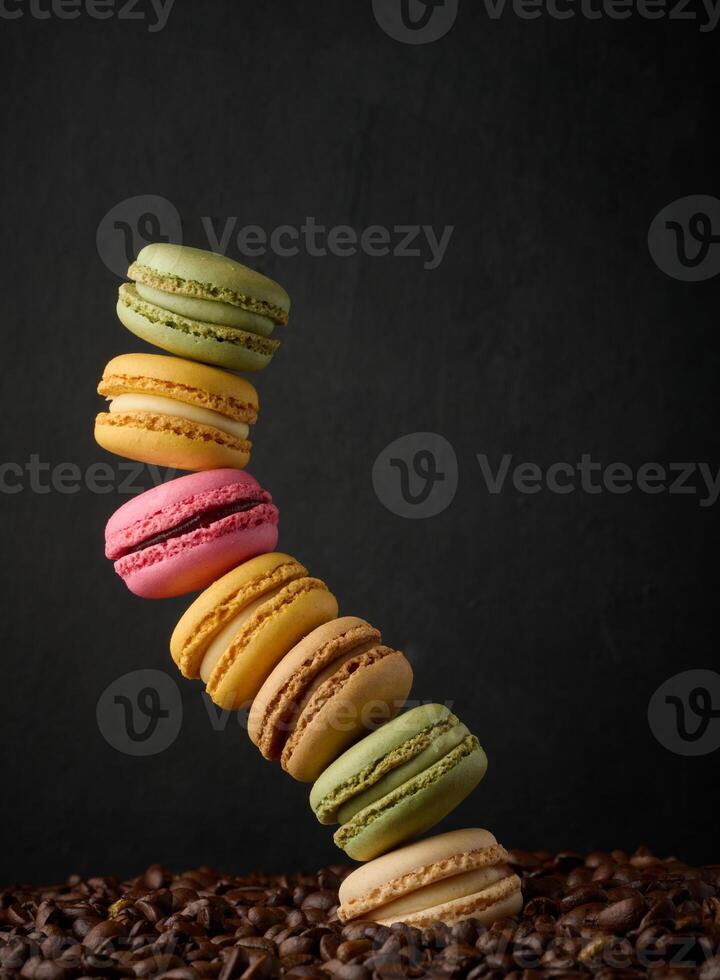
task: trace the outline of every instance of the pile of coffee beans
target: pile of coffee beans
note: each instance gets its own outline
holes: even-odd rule
[[[342,926],[336,918],[337,889],[348,868],[330,867],[312,875],[234,877],[203,868],[176,876],[155,865],[139,877],[122,883],[112,877],[70,878],[63,886],[51,888],[10,887],[0,891],[0,978],[20,977],[28,980],[103,977],[185,980],[286,977],[337,980],[370,980],[374,978],[524,978],[587,976],[720,979],[720,865],[693,868],[674,858],[660,859],[642,847],[632,855],[619,851],[579,854],[511,851],[512,864],[522,877],[526,905],[520,917],[503,919],[487,930],[472,918],[449,927],[441,923],[421,930],[401,925],[386,927],[362,920]]]

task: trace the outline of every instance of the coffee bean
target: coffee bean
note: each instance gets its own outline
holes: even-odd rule
[[[341,935],[344,940],[349,940],[366,938],[370,934],[369,930],[374,930],[376,924],[369,920],[358,920],[347,924],[341,929]]]
[[[597,885],[587,883],[580,885],[572,890],[562,898],[558,904],[562,913],[570,911],[580,906],[592,903],[604,902],[606,897],[602,889]]]
[[[185,965],[182,959],[176,955],[170,954],[164,954],[165,955],[150,956],[135,962],[131,967],[134,976],[143,978],[155,976],[177,968],[183,968]]]
[[[640,895],[612,903],[608,907],[597,914],[596,923],[599,928],[607,931],[625,934],[636,926],[644,916],[646,909],[645,901]]]
[[[285,973],[285,977],[289,980],[289,978],[296,978],[303,977],[307,980],[327,980],[327,974],[317,967],[310,964],[294,966],[292,969]]]
[[[339,945],[336,952],[336,958],[342,962],[346,963],[368,952],[373,948],[373,944],[371,940],[367,938],[357,938],[359,939],[346,940]]]
[[[307,895],[302,902],[302,909],[307,910],[314,909],[327,911],[337,904],[337,893],[329,890],[317,890]]]
[[[311,937],[294,936],[286,939],[281,943],[277,947],[278,954],[282,959],[299,954],[309,953],[314,949],[316,944]]]
[[[268,908],[260,906],[253,906],[248,913],[248,920],[259,932],[263,933],[272,926],[277,924],[284,923],[285,919],[285,915],[281,910]]]
[[[368,980],[372,975],[368,969],[361,964],[346,964],[339,961],[337,967],[333,967],[332,974],[334,980]]]
[[[273,953],[277,950],[274,942],[264,937],[245,937],[235,939],[233,944],[248,950],[260,950]]]
[[[284,972],[292,972],[298,967],[308,965],[312,963],[314,958],[311,953],[295,953],[279,957]]]
[[[165,873],[160,865],[155,864],[149,867],[145,872],[142,878],[143,884],[150,890],[160,889],[165,881]]]
[[[517,849],[513,849],[508,852],[509,856],[509,863],[516,867],[524,870],[537,868],[542,865],[542,861],[534,854],[530,852]]]
[[[112,920],[108,920],[97,923],[88,931],[83,940],[83,945],[95,953],[99,953],[108,947],[112,945],[112,940],[124,931],[122,925]]]

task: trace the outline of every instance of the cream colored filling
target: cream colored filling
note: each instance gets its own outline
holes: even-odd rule
[[[400,897],[374,910],[372,915],[380,919],[398,921],[404,916],[478,893],[506,877],[512,872],[506,865],[468,871],[427,885]]]
[[[193,422],[213,427],[244,441],[248,438],[249,428],[247,423],[231,419],[217,412],[162,396],[145,394],[126,393],[117,396],[110,401],[109,410],[111,414],[130,412],[146,412],[174,416]]]
[[[215,637],[208,646],[200,668],[200,676],[203,682],[207,684],[216,666],[242,628],[263,604],[279,593],[284,586],[284,584],[264,594],[240,611]]]

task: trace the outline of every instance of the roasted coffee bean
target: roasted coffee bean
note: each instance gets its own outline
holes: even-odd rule
[[[249,950],[258,950],[275,953],[276,949],[276,944],[271,940],[259,936],[251,937],[235,938],[234,945]]]
[[[319,944],[319,953],[321,961],[324,962],[335,959],[337,950],[340,943],[340,937],[332,933],[328,933],[321,938]]]
[[[282,943],[278,943],[277,950],[278,954],[282,959],[300,954],[310,953],[315,948],[316,944],[314,940],[309,937],[296,936],[285,939]]]
[[[342,962],[346,963],[370,952],[373,948],[373,944],[371,940],[367,938],[358,938],[360,939],[347,940],[341,943],[338,947],[336,953],[336,958]]]
[[[83,945],[88,949],[95,953],[99,953],[112,946],[112,940],[124,932],[123,927],[118,923],[112,920],[106,920],[95,925],[88,931],[83,940]]]
[[[352,964],[339,962],[337,966],[333,968],[332,973],[334,980],[368,980],[372,975],[370,971],[362,964]]]
[[[451,928],[451,933],[454,940],[459,943],[467,945],[474,945],[478,937],[480,926],[479,922],[475,919],[467,919],[454,924]],[[419,940],[422,941],[422,936]]]
[[[614,902],[597,914],[595,921],[599,928],[609,932],[625,934],[636,926],[644,916],[646,909],[646,904],[641,895],[634,896]]]
[[[185,967],[184,961],[179,956],[171,954],[162,954],[164,955],[151,956],[138,960],[132,964],[131,969],[135,977],[153,977],[173,969]]]
[[[273,925],[280,924],[285,922],[285,915],[281,910],[259,906],[254,906],[249,911],[247,916],[250,924],[256,928],[259,932],[263,933]]]
[[[587,883],[578,886],[574,888],[559,901],[557,904],[562,914],[581,906],[591,903],[605,902],[607,896],[598,885]]]
[[[285,974],[285,978],[298,978],[303,977],[307,980],[327,980],[327,975],[316,966],[309,964],[295,966]]]
[[[302,902],[302,908],[304,911],[315,909],[323,911],[327,911],[337,905],[338,900],[337,896],[337,892],[326,890],[317,890],[307,895]]]

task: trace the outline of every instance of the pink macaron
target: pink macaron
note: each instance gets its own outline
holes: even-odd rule
[[[120,507],[109,520],[105,532],[105,555],[114,561],[115,570],[132,592],[146,598],[168,598],[204,588],[233,567],[253,557],[274,550],[277,544],[279,515],[270,495],[250,474],[234,469],[219,469],[187,475],[146,491]]]

